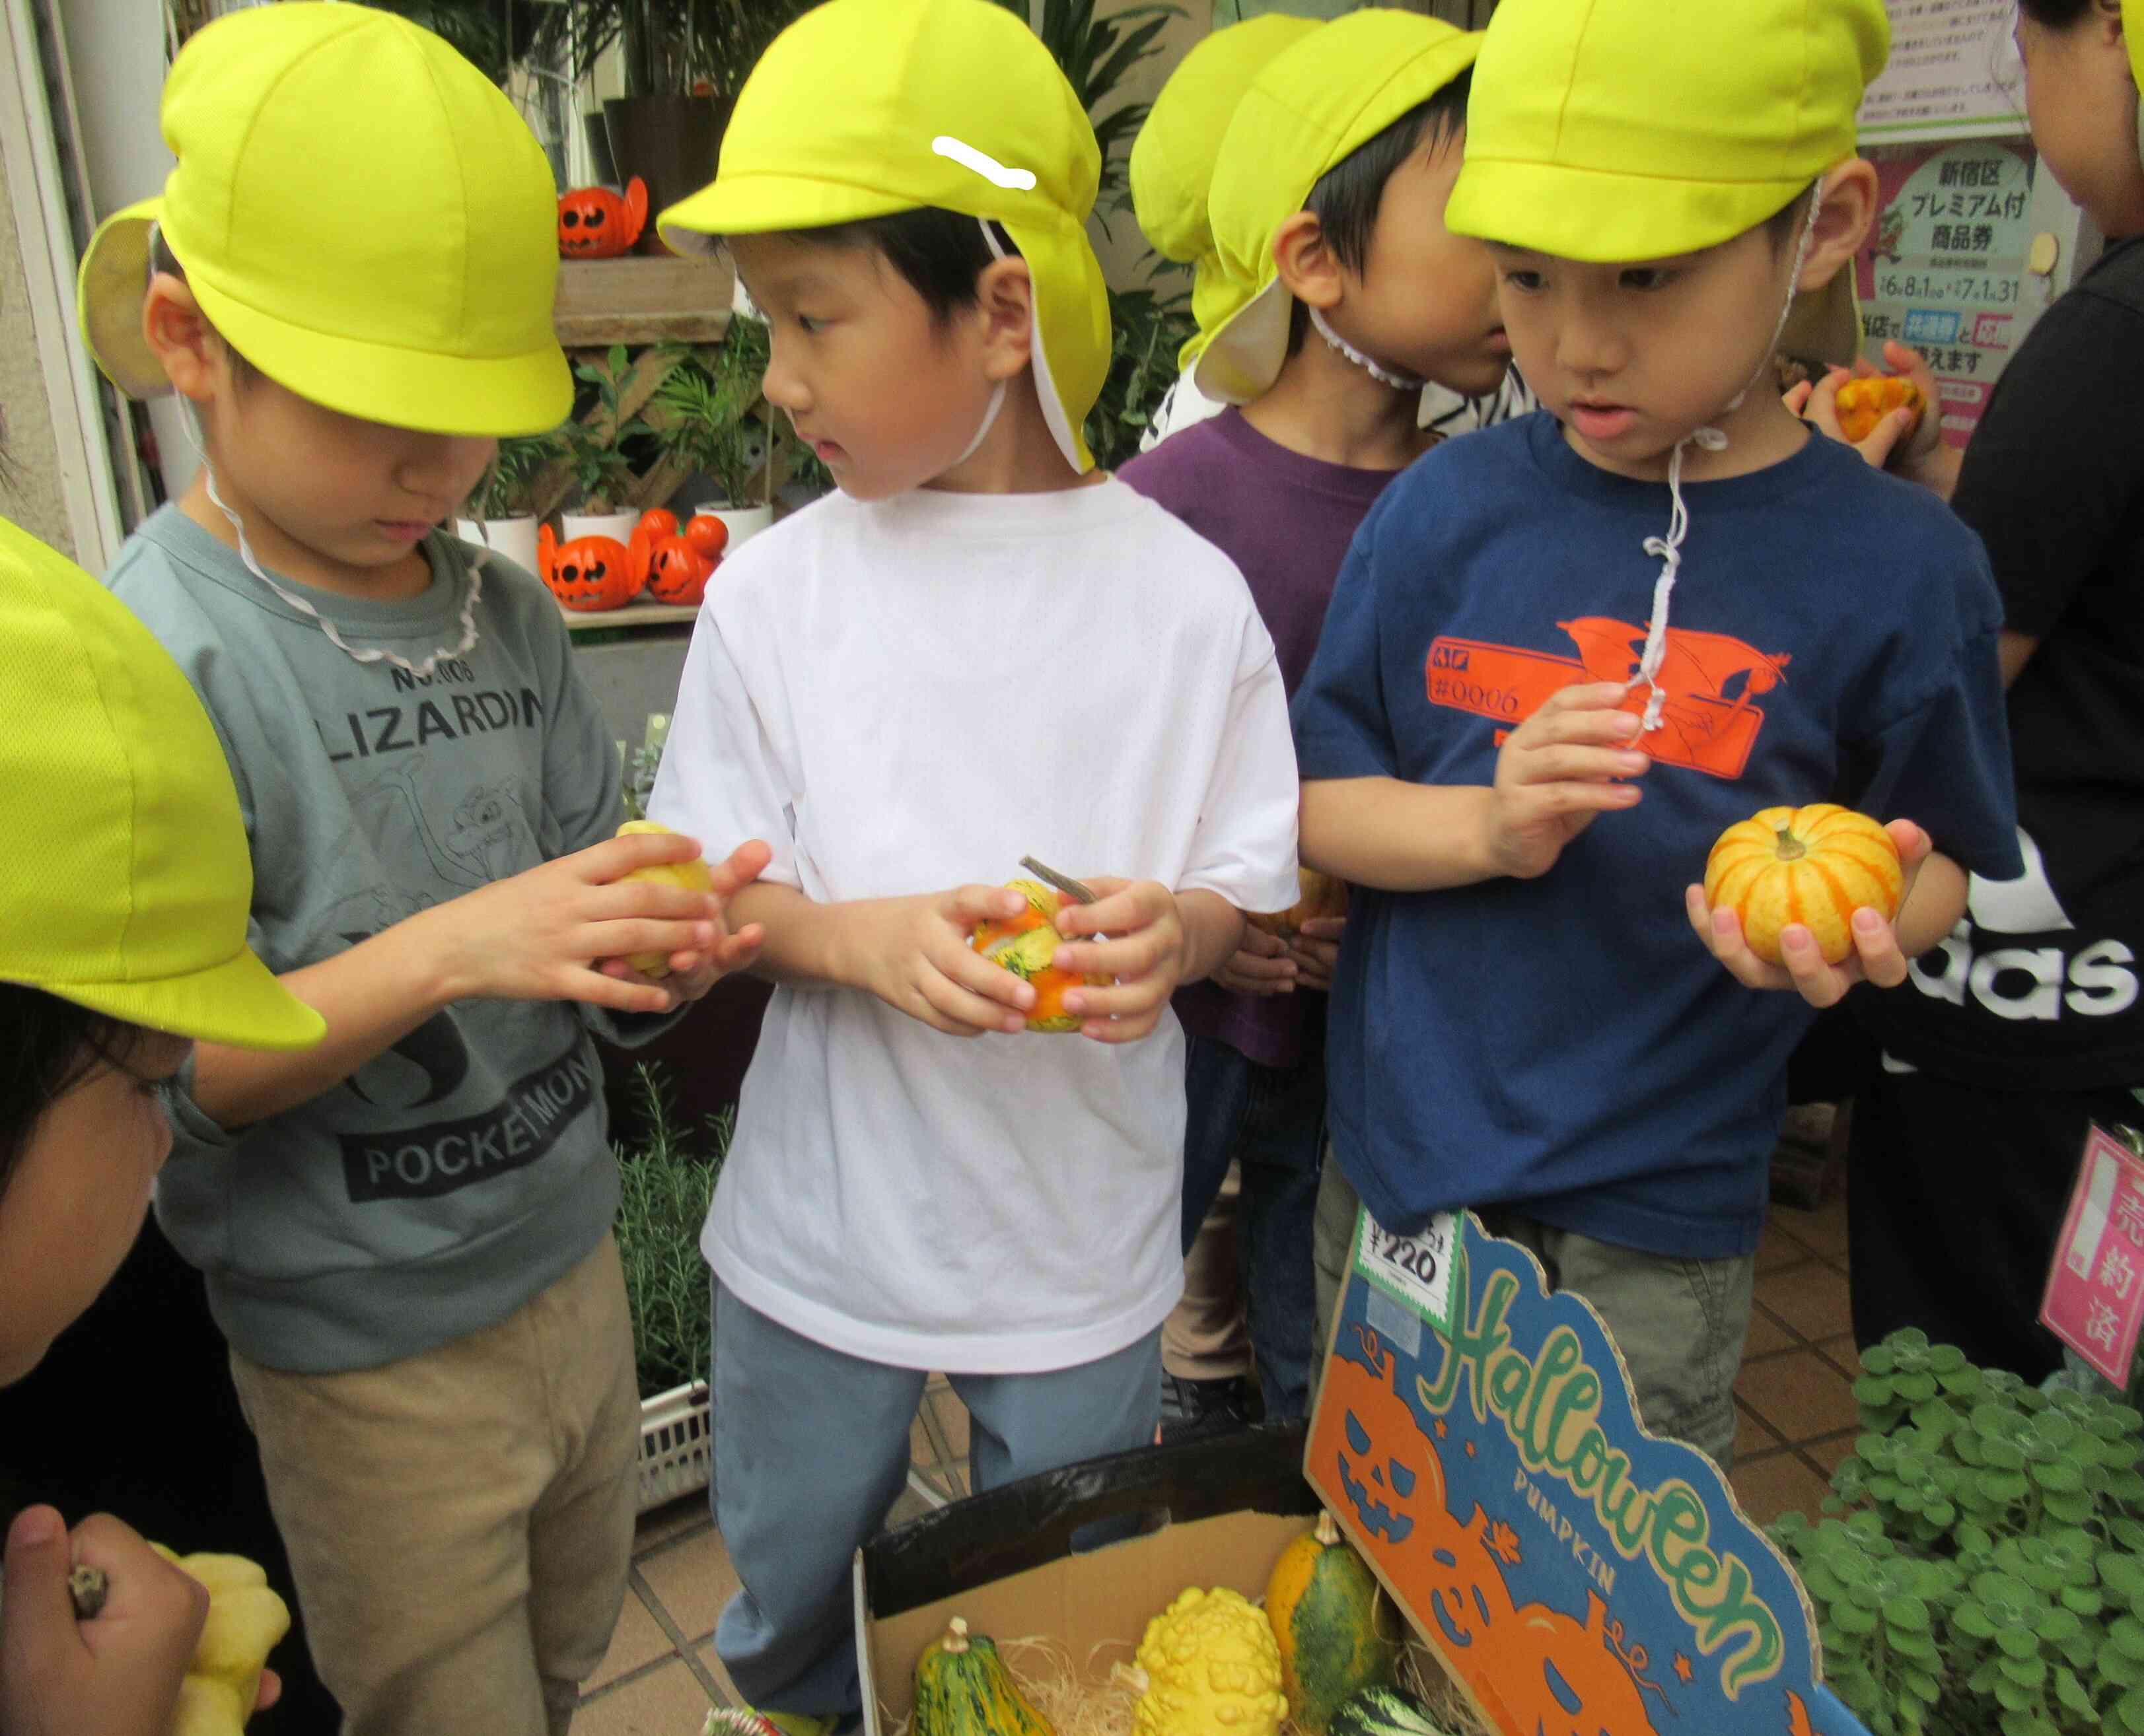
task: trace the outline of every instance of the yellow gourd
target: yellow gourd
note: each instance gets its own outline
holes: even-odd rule
[[[156,1550],[204,1586],[211,1597],[208,1614],[192,1664],[181,1684],[171,1736],[240,1736],[256,1704],[261,1674],[270,1651],[290,1629],[290,1612],[280,1596],[268,1587],[264,1570],[244,1557],[201,1553],[182,1558],[159,1544]]]
[[[1187,1589],[1149,1624],[1128,1676],[1139,1696],[1134,1712],[1137,1736],[1275,1736],[1288,1710],[1275,1638],[1264,1614],[1235,1591],[1224,1588],[1208,1590]]]
[[[647,880],[670,884],[703,893],[712,890],[712,874],[703,858],[696,857],[684,862],[660,864],[640,868],[624,876],[625,880]],[[669,974],[669,954],[644,953],[631,955],[626,962],[644,976],[658,979]],[[672,830],[653,821],[630,821],[621,825],[616,836],[622,836],[643,833],[668,833]]]

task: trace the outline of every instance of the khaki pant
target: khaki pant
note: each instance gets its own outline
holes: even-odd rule
[[[1252,1359],[1238,1254],[1238,1218],[1242,1174],[1238,1165],[1231,1164],[1184,1261],[1184,1293],[1163,1327],[1162,1354],[1165,1371],[1179,1378],[1199,1381],[1243,1377],[1251,1372]]]
[[[345,1709],[344,1736],[563,1736],[572,1720],[580,1684],[604,1656],[623,1605],[633,1532],[638,1409],[630,1328],[616,1242],[608,1234],[588,1259],[500,1324],[380,1369],[295,1376],[231,1356],[239,1398],[258,1441],[274,1514],[288,1551],[319,1675]]]
[[[1641,1420],[1651,1434],[1689,1443],[1710,1456],[1724,1471],[1731,1468],[1737,1424],[1733,1394],[1753,1305],[1754,1255],[1703,1261],[1647,1253],[1547,1226],[1505,1207],[1477,1213],[1491,1234],[1523,1245],[1541,1262],[1551,1290],[1568,1290],[1590,1302],[1610,1329],[1629,1372]],[[1359,1199],[1328,1148],[1318,1203],[1314,1246],[1318,1281],[1318,1344],[1325,1347],[1347,1274]]]

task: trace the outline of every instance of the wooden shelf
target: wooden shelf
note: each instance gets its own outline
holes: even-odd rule
[[[571,632],[585,632],[619,628],[693,624],[699,613],[699,606],[675,606],[654,603],[632,603],[615,609],[591,612],[569,610],[559,604],[560,613]]]
[[[570,349],[664,342],[710,343],[720,340],[730,322],[735,273],[726,256],[707,258],[630,255],[613,260],[562,261],[553,323],[562,345]]]

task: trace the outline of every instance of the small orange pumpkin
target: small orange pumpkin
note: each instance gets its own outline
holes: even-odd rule
[[[1922,392],[1912,381],[1902,376],[1878,374],[1849,380],[1838,388],[1834,410],[1847,441],[1856,444],[1867,438],[1888,415],[1902,408],[1913,411],[1915,428],[1924,405]]]
[[[572,190],[561,196],[558,202],[558,240],[560,255],[574,259],[601,259],[616,257],[628,253],[643,232],[648,211],[648,192],[640,176],[631,178],[623,196],[599,186]]]
[[[1770,964],[1783,963],[1779,935],[1791,923],[1807,925],[1827,964],[1839,965],[1854,952],[1850,920],[1857,909],[1872,906],[1888,922],[1896,915],[1903,894],[1903,870],[1897,849],[1880,822],[1836,804],[1818,803],[1796,808],[1774,806],[1726,829],[1709,852],[1703,890],[1709,906],[1735,910],[1749,950]]]
[[[625,545],[609,537],[583,537],[562,545],[547,523],[538,528],[538,575],[564,608],[578,612],[597,612],[620,608],[641,590],[646,570]]]
[[[682,532],[695,549],[712,562],[717,560],[725,553],[730,533],[728,524],[718,516],[708,513],[695,513],[684,525]]]
[[[1284,939],[1293,935],[1309,920],[1328,918],[1343,918],[1347,915],[1349,889],[1346,882],[1313,869],[1298,865],[1298,901],[1287,910],[1278,914],[1253,913],[1247,918],[1251,924],[1266,932]]]
[[[1064,937],[1054,923],[1058,912],[1076,900],[1054,888],[1035,880],[1015,880],[1006,884],[1027,899],[1028,908],[1015,916],[980,923],[973,933],[972,944],[977,951],[1030,984],[1036,992],[1036,1001],[1027,1014],[1026,1027],[1031,1032],[1060,1033],[1078,1031],[1084,1018],[1065,1010],[1065,993],[1084,982],[1093,986],[1107,986],[1109,979],[1060,970],[1050,962]]]
[[[666,508],[658,507],[643,511],[635,529],[647,531],[654,538],[680,534],[680,527],[676,514]]]

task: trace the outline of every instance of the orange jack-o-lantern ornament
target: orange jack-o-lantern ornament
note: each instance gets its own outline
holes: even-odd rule
[[[644,182],[637,176],[629,180],[623,196],[600,186],[576,189],[562,195],[558,202],[558,237],[560,256],[570,259],[604,259],[625,255],[638,241],[647,222],[649,197]]]
[[[538,575],[564,608],[577,612],[598,612],[620,608],[640,591],[646,573],[627,546],[609,537],[588,536],[561,544],[547,523],[538,530]]]
[[[714,567],[681,535],[656,538],[649,553],[646,590],[655,601],[671,605],[697,606],[703,600],[705,584]]]

